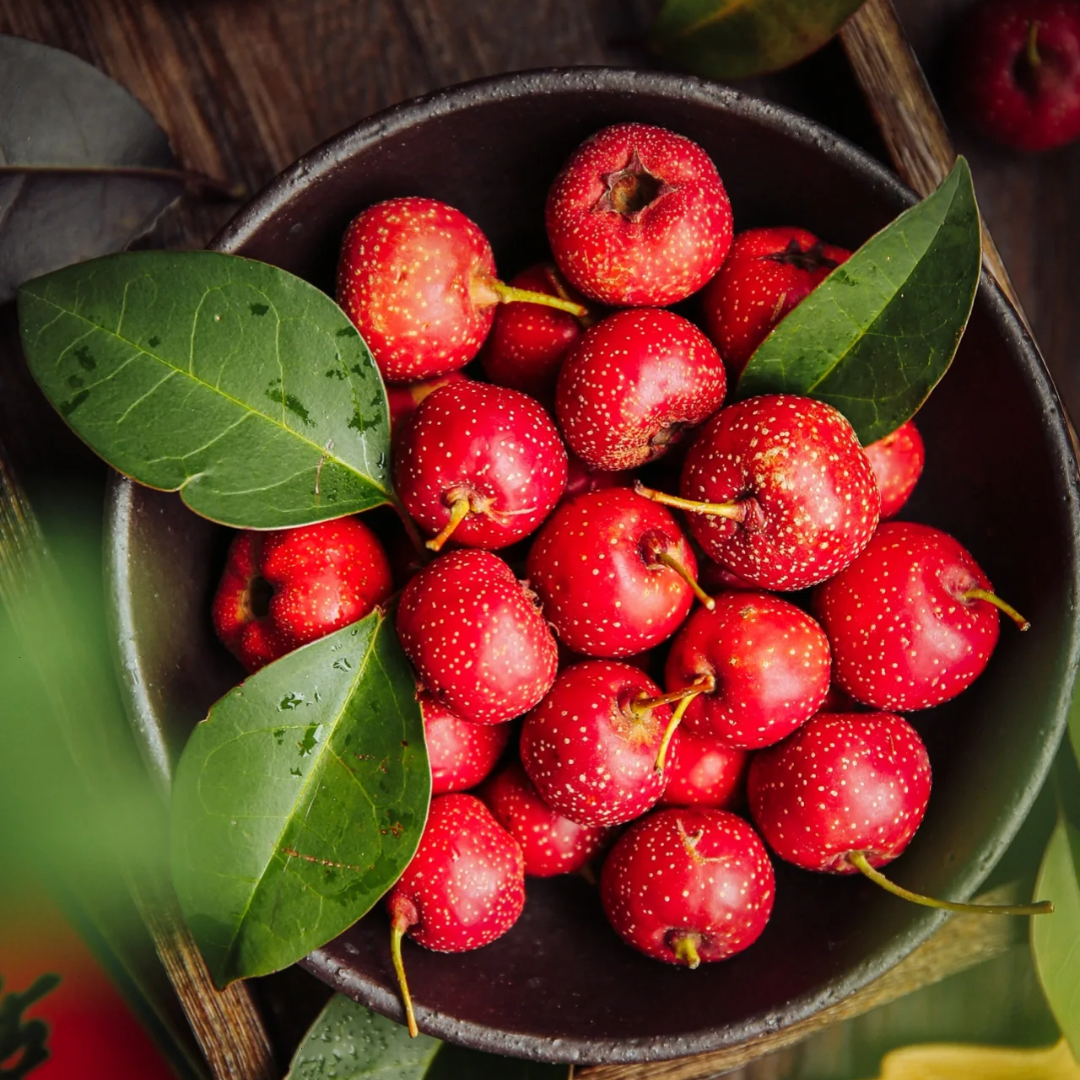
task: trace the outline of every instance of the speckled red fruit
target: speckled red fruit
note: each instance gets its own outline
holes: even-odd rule
[[[634,473],[627,471],[614,472],[595,468],[585,463],[572,452],[568,452],[568,469],[567,482],[562,498],[564,502],[581,495],[614,487],[630,488],[634,481]]]
[[[850,256],[850,251],[824,242],[807,230],[793,227],[754,228],[738,234],[723,265],[702,293],[702,310],[708,335],[715,342],[723,357],[732,384],[738,379],[752,354],[774,327],[841,263]]]
[[[778,743],[817,712],[828,691],[830,679],[830,652],[825,633],[812,617],[782,598],[767,593],[735,591],[717,597],[714,609],[698,608],[681,628],[672,645],[664,672],[667,690],[681,689],[711,677],[716,687],[695,697],[686,708],[682,723],[698,734],[710,735],[735,748],[754,749]]]
[[[882,866],[899,856],[922,822],[930,794],[931,776],[929,757],[917,733],[903,718],[888,712],[819,714],[782,743],[754,755],[748,778],[748,793],[752,814],[767,843],[781,858],[803,869],[848,874],[858,871],[847,859],[848,853],[863,852],[872,866]]]
[[[693,592],[685,580],[673,569],[656,559],[662,551],[676,558],[693,576],[697,564],[689,544],[670,512],[622,487],[589,493],[561,505],[538,533],[527,558],[527,578],[542,602],[545,616],[562,642],[572,650],[592,657],[622,657],[645,651],[669,637],[680,625],[693,604]]]
[[[961,109],[986,136],[1010,148],[1027,151],[1040,151],[1066,144],[1080,136],[1080,5],[1074,0],[988,0],[967,11],[957,29],[958,56],[957,77]]]
[[[505,749],[511,735],[511,726],[507,724],[476,724],[463,720],[426,692],[419,697],[432,778],[432,795],[469,789],[481,783],[490,773]]]
[[[456,544],[495,550],[527,536],[544,520],[563,494],[567,472],[566,453],[552,419],[534,399],[520,392],[487,384],[463,380],[435,391],[422,402],[411,422],[400,435],[394,453],[394,485],[409,515],[432,537],[450,526],[455,505],[462,502],[465,514],[450,534]]]
[[[654,805],[662,794],[664,782],[655,765],[663,734],[672,713],[667,705],[635,709],[636,703],[661,695],[660,688],[636,667],[618,662],[591,660],[564,669],[541,704],[526,717],[521,733],[521,761],[543,800],[555,811],[582,825],[613,825],[634,819]]]
[[[424,399],[436,390],[451,383],[468,381],[467,377],[459,372],[451,373],[415,383],[386,386],[389,407],[392,441],[396,439]]]
[[[219,637],[250,673],[303,645],[361,619],[392,594],[392,574],[386,554],[370,529],[354,516],[294,529],[262,532],[246,531],[235,537],[213,602],[212,619]]]
[[[664,129],[634,122],[605,128],[583,143],[572,155],[550,189],[546,209],[546,229],[555,261],[569,282],[587,296],[613,306],[665,306],[684,298],[703,286],[722,264],[732,238],[732,213],[726,192],[712,160],[695,142]]]
[[[762,934],[771,913],[775,895],[775,877],[765,846],[749,824],[728,811],[705,808],[676,808],[659,811],[632,826],[618,841],[605,863],[601,874],[601,899],[607,919],[624,941],[648,956],[669,963],[695,967],[701,962],[721,961],[747,948]]]
[[[543,801],[519,762],[514,762],[488,780],[479,793],[501,825],[517,840],[523,851],[526,876],[548,877],[573,872],[581,868],[604,847],[611,835],[611,830],[605,827],[580,825],[550,809]]]
[[[480,362],[487,377],[492,383],[527,393],[550,407],[554,401],[555,386],[565,352],[583,332],[583,322],[570,313],[533,303],[515,303],[498,307],[491,330],[480,354]],[[509,284],[514,287],[580,301],[580,297],[563,282],[555,267],[549,264],[535,264],[511,279]]]
[[[521,913],[525,899],[523,856],[519,845],[495,819],[485,804],[472,794],[454,793],[433,798],[418,850],[400,878],[387,895],[385,903],[393,922],[408,928],[407,934],[426,948],[442,952],[465,952],[492,942],[512,927]]]
[[[493,321],[497,297],[487,284],[495,279],[495,264],[490,245],[476,223],[451,206],[429,198],[405,197],[384,201],[360,213],[350,224],[343,239],[338,268],[336,299],[359,330],[386,382],[415,382],[460,369],[477,354]]]
[[[800,397],[777,395],[748,399],[721,410],[705,427],[690,448],[679,487],[684,499],[737,506],[741,521],[698,513],[687,514],[688,528],[709,555],[733,573],[762,589],[796,591],[831,577],[851,562],[872,536],[879,517],[880,495],[869,463],[848,421],[830,405]]]
[[[396,629],[403,648],[416,669],[424,689],[461,718],[476,723],[497,724],[523,714],[540,701],[555,679],[558,647],[531,595],[502,560],[487,551],[464,549],[439,556],[412,579],[404,589],[397,610]]]
[[[992,593],[992,585],[968,551],[951,536],[931,527],[910,522],[885,522],[859,558],[839,576],[821,586],[814,595],[814,609],[828,636],[833,650],[834,678],[857,701],[883,709],[911,710],[925,708],[947,701],[969,686],[983,671],[998,640],[999,618],[997,607],[983,599],[963,599],[963,594],[976,587]]]
[[[664,769],[666,784],[659,806],[702,806],[728,809],[738,804],[742,798],[751,755],[747,751],[727,746],[711,736],[699,736],[688,728],[680,727],[674,732],[665,760]]]
[[[925,450],[923,441],[913,421],[909,420],[889,435],[865,447],[865,452],[870,461],[881,496],[881,520],[890,518],[900,511],[912,493],[921,474],[925,463]]]
[[[555,410],[562,431],[572,451],[593,467],[612,470],[632,470],[664,454],[689,429],[698,426],[721,406],[727,385],[724,367],[717,351],[697,327],[674,312],[653,308],[616,312],[588,330],[567,354],[559,376]]]

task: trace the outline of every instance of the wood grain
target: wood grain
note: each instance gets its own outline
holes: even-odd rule
[[[957,153],[940,110],[890,0],[868,0],[842,28],[840,37],[855,75],[867,99],[897,172],[920,195],[927,196],[938,186],[956,161]],[[983,262],[1027,326],[1029,320],[985,221],[982,223]]]

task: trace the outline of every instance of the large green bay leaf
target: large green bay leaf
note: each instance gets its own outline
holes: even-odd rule
[[[695,0],[665,0],[651,28],[651,42],[663,55],[692,73],[706,78],[727,79],[758,75],[792,65],[825,44],[861,5],[862,0]]]
[[[1054,913],[1031,918],[1031,941],[1037,972],[1051,1010],[1074,1054],[1080,1061],[1080,832],[1069,823],[1061,819],[1052,835],[1042,861],[1035,887],[1036,899],[1053,901]]]
[[[306,524],[368,509],[390,499],[388,409],[383,385],[370,353],[350,321],[330,297],[297,277],[271,265],[218,253],[145,251],[110,256],[63,269],[27,283],[19,291],[19,320],[28,364],[44,392],[75,432],[116,469],[151,487],[179,491],[185,503],[202,516],[237,527],[280,528]]]
[[[414,677],[386,616],[377,610],[361,621],[306,646],[265,667],[217,702],[186,744],[174,781],[172,853],[173,877],[181,906],[216,982],[222,987],[234,979],[279,970],[332,939],[364,914],[398,878],[418,846],[430,796],[430,777]]]
[[[772,393],[788,393],[812,397],[835,406],[848,418],[864,446],[886,436],[915,414],[951,363],[971,311],[981,269],[980,224],[969,167],[962,157],[937,190],[873,236],[782,320],[751,357],[736,387],[739,398]]]

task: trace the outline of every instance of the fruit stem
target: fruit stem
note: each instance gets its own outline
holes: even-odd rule
[[[706,685],[694,684],[692,688],[687,688],[686,696],[679,701],[666,728],[661,741],[654,767],[656,774],[662,774],[670,744],[676,729],[682,721],[683,716],[691,701],[700,693],[709,691],[716,685],[713,677],[709,676]]]
[[[1010,605],[995,594],[981,588],[971,588],[961,594],[961,600],[979,599],[988,602],[998,608],[1012,619],[1022,632],[1030,629],[1030,623]]]
[[[587,307],[571,300],[537,291],[523,289],[512,286],[493,278],[483,280],[482,287],[490,290],[499,303],[520,302],[538,304],[566,312],[578,318],[583,318],[590,314]]]
[[[869,879],[896,896],[914,903],[927,907],[955,912],[973,914],[1012,915],[1020,916],[1046,914],[1052,913],[1054,909],[1053,903],[1049,901],[1042,901],[1024,905],[1004,905],[959,903],[935,899],[910,891],[894,883],[869,864],[864,852],[858,851],[847,854],[848,861]]]
[[[658,551],[654,553],[655,561],[673,570],[688,584],[697,599],[710,611],[714,610],[716,606],[716,601],[705,592],[686,566],[666,551]]]
[[[1025,51],[1026,58],[1032,69],[1037,69],[1043,64],[1038,50],[1037,41],[1038,32],[1041,24],[1038,20],[1031,20],[1029,23]]]
[[[392,961],[398,981],[406,1016],[408,1030],[411,1037],[417,1037],[419,1033],[410,992],[408,986],[401,951],[401,945],[402,939],[408,927],[407,922],[403,917],[396,916],[392,922],[391,945]]]
[[[713,689],[715,685],[715,678],[710,674],[690,686],[682,688],[654,697],[639,697],[631,701],[629,707],[631,712],[636,716],[640,716],[661,705],[682,701],[697,694]]]
[[[674,943],[674,953],[677,961],[692,969],[696,969],[700,964],[700,958],[693,935],[685,934],[677,937]]]
[[[426,547],[430,550],[438,552],[471,510],[471,500],[466,496],[456,497],[451,505],[451,511],[448,523],[436,536],[426,542]]]
[[[634,489],[636,493],[658,503],[692,512],[722,517],[741,522],[746,518],[746,508],[743,502],[720,503],[699,502],[664,493],[647,487],[635,480]]]

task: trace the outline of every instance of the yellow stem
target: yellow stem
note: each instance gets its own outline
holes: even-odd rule
[[[451,506],[450,518],[446,526],[434,537],[426,542],[426,548],[438,552],[471,510],[471,500],[467,497],[459,497],[454,500]]]
[[[687,708],[695,696],[704,690],[697,690],[680,700],[669,722],[662,738],[655,763],[655,772],[661,775],[665,766],[668,750],[675,731],[680,723]]]
[[[1030,627],[1030,623],[1010,605],[995,594],[981,588],[971,588],[960,595],[962,600],[977,599],[982,600],[992,604],[1007,615],[1014,621],[1021,631],[1027,631]]]
[[[637,494],[656,502],[690,512],[722,517],[737,521],[745,520],[746,507],[742,502],[720,503],[699,502],[664,493],[647,487],[636,480],[633,488]]]
[[[1052,913],[1054,909],[1053,902],[1043,901],[1025,905],[999,905],[960,903],[934,899],[908,890],[894,883],[870,865],[865,853],[857,851],[847,854],[847,860],[869,879],[896,896],[922,906],[961,913],[974,914],[1009,915],[1026,916]]]
[[[694,935],[686,934],[678,937],[675,942],[674,952],[678,962],[692,969],[696,969],[700,964],[700,957],[698,953]]]
[[[657,551],[654,556],[656,561],[676,572],[689,586],[698,600],[710,611],[715,609],[716,601],[703,590],[698,582],[685,566],[666,551]]]
[[[496,279],[484,279],[483,288],[489,289],[499,303],[521,302],[537,304],[563,311],[580,318],[588,316],[588,308],[571,300],[541,292],[514,287]]]
[[[417,1037],[419,1033],[411,997],[404,968],[401,951],[401,942],[407,928],[396,919],[392,924],[391,946],[392,960],[398,981],[410,1036]]]

